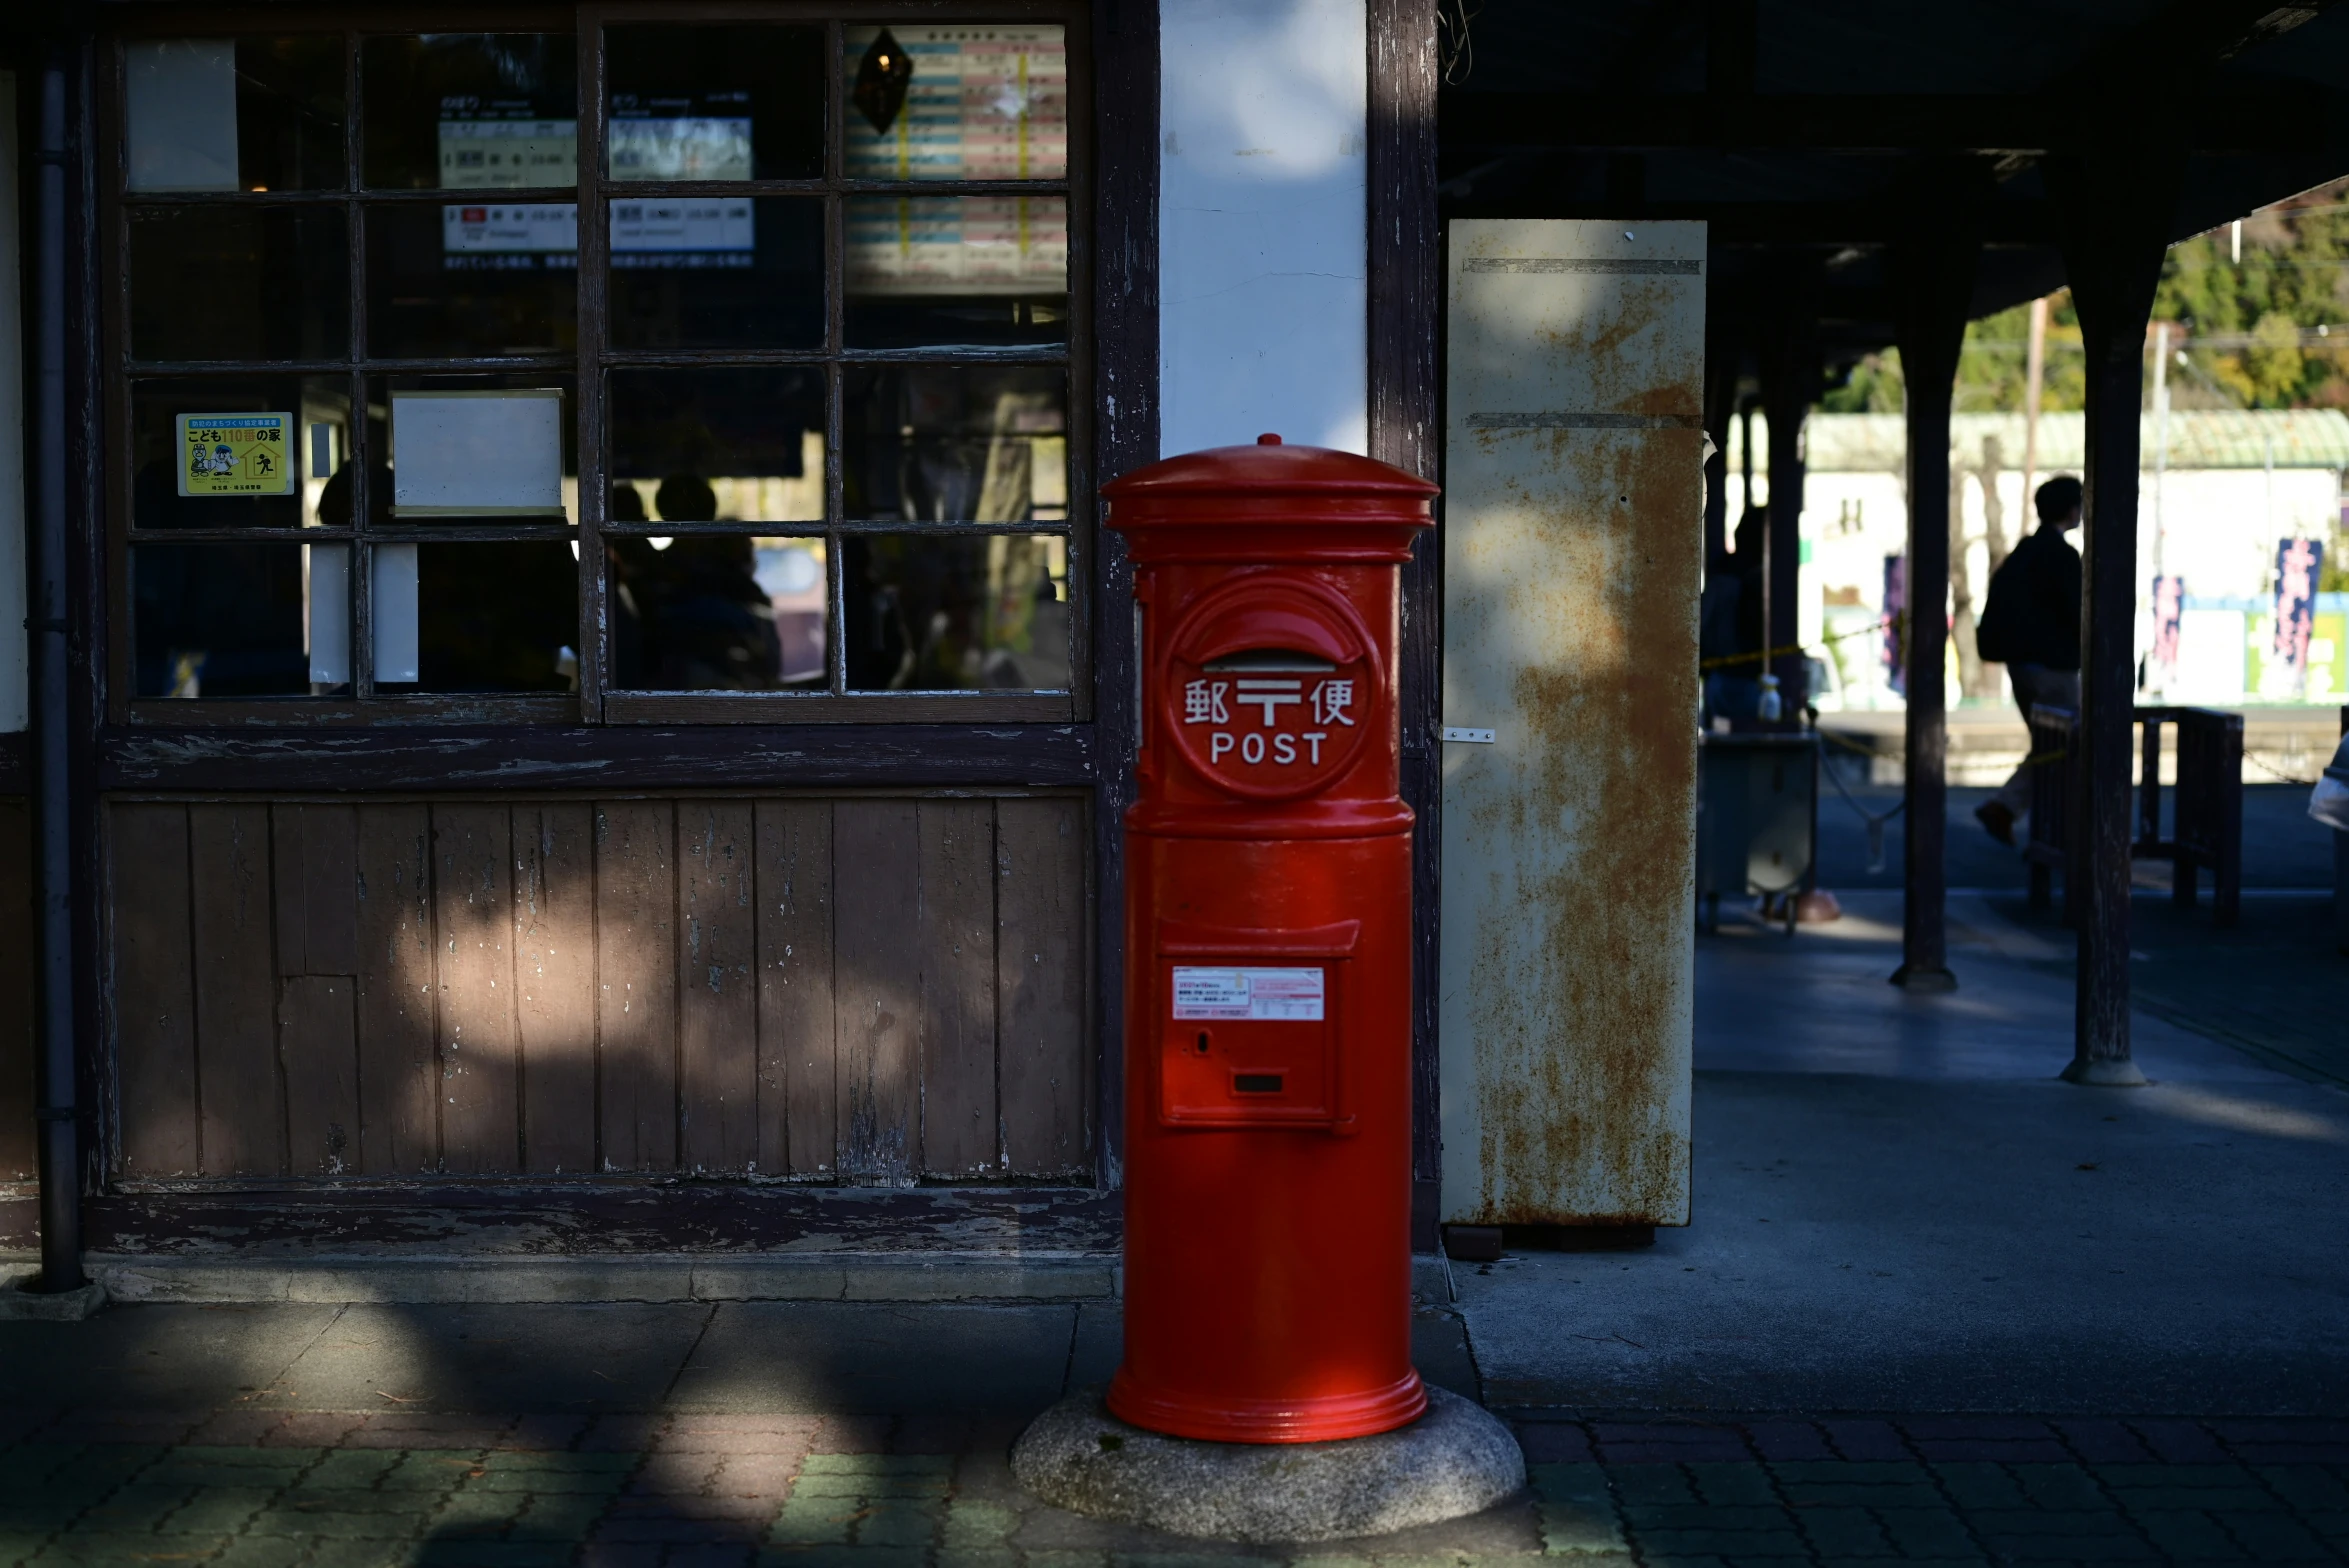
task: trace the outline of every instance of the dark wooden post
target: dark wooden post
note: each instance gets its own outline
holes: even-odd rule
[[[1820,277],[1816,265],[1797,263],[1776,275],[1775,297],[1767,303],[1777,322],[1764,356],[1762,396],[1768,423],[1768,498],[1765,551],[1768,568],[1768,646],[1763,668],[1778,675],[1785,723],[1794,724],[1807,697],[1804,660],[1799,652],[1776,652],[1797,645],[1800,567],[1800,520],[1805,489],[1800,437],[1807,412],[1820,391],[1821,375],[1818,336]]]
[[[1945,992],[1957,986],[1946,956],[1946,697],[1944,678],[1948,629],[1945,610],[1950,573],[1950,418],[1954,377],[1972,298],[1981,242],[1979,218],[1987,173],[1968,163],[1934,169],[1920,181],[1892,261],[1900,355],[1904,374],[1908,499],[1903,959],[1891,982],[1916,992]]]
[[[2067,275],[2083,333],[2086,368],[2085,516],[2083,525],[2082,710],[2075,735],[2077,879],[2078,950],[2074,1057],[2061,1076],[2079,1085],[2136,1086],[2147,1081],[2131,1059],[2129,947],[2136,534],[2145,331],[2166,248],[2183,160],[2176,150],[2143,139],[2051,157],[2047,171],[2061,232]]]

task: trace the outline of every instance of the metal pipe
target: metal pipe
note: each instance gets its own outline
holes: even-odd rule
[[[37,994],[40,1031],[37,1064],[42,1291],[69,1292],[87,1283],[82,1266],[70,829],[68,575],[67,251],[68,139],[66,65],[54,52],[42,72],[38,157],[35,364],[37,498],[31,555],[34,588],[29,626],[38,863]]]

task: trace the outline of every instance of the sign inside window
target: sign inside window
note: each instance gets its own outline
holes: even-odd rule
[[[610,210],[613,265],[619,268],[747,268],[754,265],[755,221],[750,198],[700,198],[615,202]],[[576,266],[577,208],[575,203],[449,205],[444,208],[444,268],[449,271],[568,269]]]
[[[846,205],[847,269],[850,291],[862,295],[1022,295],[1038,292],[1061,293],[1067,288],[1068,238],[1065,201],[1055,196],[950,198],[912,197],[860,199]]]
[[[182,414],[175,417],[182,459],[179,468],[178,495],[185,497],[220,496],[281,496],[293,493],[293,462],[290,433],[294,421],[291,413]]]
[[[393,514],[398,517],[563,515],[562,398],[559,389],[392,392]]]
[[[607,132],[611,177],[615,180],[747,180],[753,177],[752,121],[747,90],[734,89],[677,95],[614,93]]]
[[[452,189],[505,188],[576,185],[577,176],[577,120],[539,117],[527,100],[508,101],[459,96],[442,99],[438,139],[441,186]]]
[[[920,26],[892,24],[890,30],[913,62],[903,107],[883,132],[852,116],[847,129],[846,172],[849,177],[863,179],[1053,179],[1065,176],[1067,165],[1067,69],[1063,30],[1056,26]],[[880,29],[850,27],[844,56],[852,64],[860,58]]]

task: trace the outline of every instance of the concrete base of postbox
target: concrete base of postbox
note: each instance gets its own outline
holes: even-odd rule
[[[1174,1437],[1128,1424],[1107,1413],[1098,1387],[1072,1395],[1039,1417],[1013,1446],[1012,1468],[1022,1486],[1056,1508],[1188,1536],[1251,1543],[1307,1542],[1379,1534],[1478,1513],[1525,1485],[1523,1456],[1509,1428],[1472,1401],[1431,1386],[1426,1414],[1405,1427],[1368,1437],[1305,1444],[1235,1444]]]

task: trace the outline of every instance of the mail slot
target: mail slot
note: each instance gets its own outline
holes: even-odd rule
[[[1126,533],[1134,566],[1142,677],[1135,803],[1126,814],[1126,1311],[1124,1360],[1107,1396],[1113,1413],[1136,1424],[1188,1437],[1251,1442],[1321,1441],[1385,1431],[1415,1419],[1427,1398],[1410,1360],[1411,813],[1399,797],[1396,665],[1399,571],[1430,514],[1434,487],[1383,463],[1264,438],[1257,445],[1189,454],[1142,469],[1104,487],[1109,525]]]

